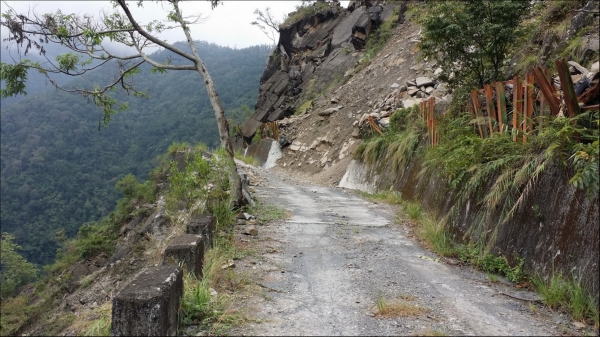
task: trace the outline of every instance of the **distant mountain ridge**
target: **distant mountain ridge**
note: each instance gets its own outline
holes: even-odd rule
[[[143,99],[119,93],[114,94],[118,101],[129,101],[130,109],[124,113],[117,114],[109,127],[98,130],[98,123],[101,118],[100,110],[80,96],[62,92],[49,86],[44,92],[35,94],[36,88],[28,86],[29,94],[11,105],[2,99],[1,138],[1,198],[1,215],[2,231],[14,234],[24,249],[24,256],[33,262],[41,264],[52,262],[58,245],[54,239],[56,232],[64,228],[68,237],[74,236],[83,222],[96,220],[113,209],[118,196],[114,184],[127,173],[133,173],[140,180],[144,180],[152,165],[152,159],[164,152],[172,142],[205,143],[211,147],[219,145],[216,124],[201,77],[197,73],[188,71],[172,71],[165,74],[149,74],[149,66],[144,66],[142,72],[134,77],[138,89],[149,91],[151,99]],[[226,112],[244,106],[254,106],[258,93],[257,86],[271,48],[265,45],[239,49],[233,49],[199,41],[197,47],[212,76]],[[106,80],[112,71],[104,67],[72,80],[68,85],[89,85]],[[181,61],[171,53],[163,50],[151,55],[160,62],[170,58],[175,65]],[[31,75],[31,80],[40,80]]]

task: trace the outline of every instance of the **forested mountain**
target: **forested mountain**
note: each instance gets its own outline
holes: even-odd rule
[[[83,97],[53,89],[26,97],[8,107],[2,106],[1,119],[1,213],[2,231],[14,234],[27,259],[38,264],[46,264],[52,261],[57,248],[56,233],[63,228],[68,237],[74,236],[83,222],[95,221],[112,210],[119,195],[113,185],[128,173],[133,173],[140,180],[146,179],[154,158],[165,151],[172,142],[205,143],[211,147],[218,147],[218,134],[213,112],[200,76],[194,71],[172,71],[165,74],[150,74],[148,66],[134,78],[138,88],[149,92],[152,98],[146,99],[115,93],[115,97],[130,104],[130,109],[114,116],[113,122],[106,128],[97,126],[102,116],[101,110]],[[241,49],[234,49],[201,42],[198,46],[200,54],[213,78],[225,110],[230,111],[243,105],[254,106],[258,94],[257,85],[272,47],[258,46]],[[111,72],[104,67],[70,82],[76,85],[90,85],[108,78]],[[154,53],[153,58],[162,61],[170,57],[175,65],[178,58],[165,51]]]

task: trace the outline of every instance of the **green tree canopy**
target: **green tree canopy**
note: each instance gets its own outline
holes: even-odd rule
[[[11,295],[17,287],[28,283],[37,277],[38,270],[35,265],[27,261],[16,251],[22,248],[13,242],[14,238],[15,237],[6,233],[2,233],[0,246],[1,250],[0,260],[1,290],[0,294],[2,298],[4,298]]]
[[[166,14],[166,21],[156,20],[143,25],[133,17],[126,0],[117,0],[112,2],[117,10],[110,13],[104,13],[96,18],[90,15],[65,14],[59,10],[55,13],[38,14],[34,12],[19,13],[8,5],[6,12],[2,13],[1,25],[8,29],[10,35],[6,40],[15,42],[23,49],[25,54],[32,48],[38,49],[42,55],[45,53],[44,44],[52,43],[64,46],[71,51],[58,56],[53,60],[48,59],[46,63],[33,62],[26,59],[15,64],[0,63],[0,80],[5,80],[6,86],[0,93],[2,97],[26,93],[24,85],[28,70],[34,69],[47,76],[49,81],[59,89],[69,92],[78,93],[91,100],[104,111],[103,121],[106,125],[117,110],[124,110],[128,108],[127,102],[119,104],[111,93],[115,89],[119,88],[134,95],[145,97],[146,93],[137,90],[131,76],[140,72],[140,66],[145,63],[150,64],[155,72],[164,72],[168,70],[187,70],[196,71],[203,79],[216,120],[221,144],[230,155],[231,169],[229,176],[232,193],[232,204],[241,206],[244,202],[241,190],[241,183],[234,161],[233,149],[229,135],[229,127],[213,81],[194,43],[189,27],[200,21],[201,16],[183,16],[180,6],[180,0],[168,0],[169,8]],[[78,76],[94,69],[110,65],[118,67],[117,76],[107,83],[98,84],[90,88],[65,88],[59,85],[52,79],[51,74],[63,74]],[[156,33],[179,27],[184,32],[189,51],[182,49],[175,44],[171,44],[156,37]],[[186,60],[184,64],[173,64],[169,61],[160,63],[147,54],[149,48],[159,46]],[[126,55],[111,52],[103,43],[107,39],[134,50]],[[220,1],[209,0],[214,8]],[[141,7],[144,1],[138,1],[137,5]]]
[[[529,1],[513,0],[460,1],[454,0],[429,2],[417,19],[418,23],[423,26],[422,39],[420,46],[422,56],[435,60],[444,72],[439,78],[455,87],[461,86],[472,87],[477,86],[482,87],[484,84],[502,79],[505,62],[510,59],[510,46],[518,38],[519,32],[517,28],[529,5]]]

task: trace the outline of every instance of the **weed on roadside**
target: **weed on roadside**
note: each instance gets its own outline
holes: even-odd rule
[[[234,152],[234,157],[239,160],[240,160],[247,164],[255,166],[259,166],[259,164],[258,159],[252,156],[250,156],[244,155],[240,149],[239,149]]]
[[[402,200],[401,198],[401,194],[395,191],[384,191],[378,192],[373,194],[360,191],[359,195],[373,202],[384,202],[393,205],[397,205],[401,204]]]
[[[389,301],[382,297],[379,297],[376,302],[376,306],[377,310],[376,315],[388,318],[395,317],[415,317],[423,315],[429,312],[430,309],[423,307],[417,305],[417,304],[400,301],[397,300]]]
[[[429,328],[413,334],[415,336],[448,336],[447,334],[443,332],[444,331],[429,329]]]
[[[574,320],[584,322],[587,318],[598,325],[598,296],[587,295],[580,282],[574,277],[565,277],[561,272],[553,272],[552,276],[547,281],[538,276],[532,278],[532,282],[536,291],[541,295],[543,303],[553,309],[562,308],[566,309]]]
[[[259,221],[264,222],[268,222],[281,219],[289,218],[291,215],[289,212],[282,208],[272,205],[259,202],[256,202],[255,206],[248,208],[248,212],[254,215]]]
[[[415,202],[405,202],[404,204],[403,202],[403,207],[409,218],[413,220],[417,220],[421,219],[422,215],[422,208],[420,204]]]

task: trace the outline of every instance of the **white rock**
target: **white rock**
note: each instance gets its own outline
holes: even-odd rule
[[[390,118],[389,117],[387,118],[381,118],[378,122],[381,126],[386,127],[390,126],[389,125]]]
[[[409,108],[415,105],[416,105],[420,104],[421,100],[419,99],[407,99],[402,101],[404,109],[405,108]]]
[[[596,72],[600,71],[600,64],[599,62],[595,62],[595,63],[591,65],[590,70],[592,72]]]
[[[398,88],[400,85],[398,83],[394,83],[389,87],[394,88]]]
[[[417,87],[426,86],[431,86],[434,84],[432,80],[426,77],[417,77],[415,81],[416,81],[416,85]]]
[[[438,68],[434,71],[434,75],[436,76],[440,75],[443,71],[442,68]]]

